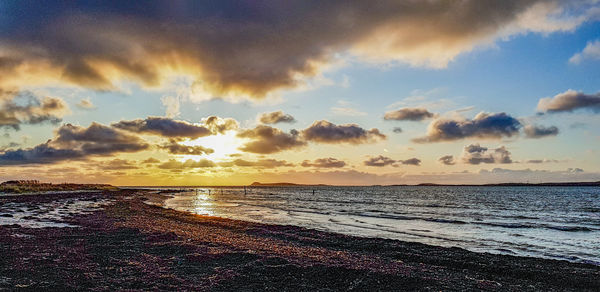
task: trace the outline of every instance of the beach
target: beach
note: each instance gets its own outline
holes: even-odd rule
[[[389,239],[357,237],[292,226],[272,225],[193,214],[163,208],[156,205],[168,197],[154,193],[137,190],[7,196],[0,196],[0,290],[181,290],[418,290],[567,291],[598,291],[600,287],[600,266],[556,260],[472,252],[459,248],[449,248]]]

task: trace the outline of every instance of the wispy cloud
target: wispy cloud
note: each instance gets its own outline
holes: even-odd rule
[[[97,108],[92,102],[89,98],[85,99],[82,99],[75,105],[79,108],[85,110],[93,110]]]
[[[586,47],[580,52],[573,55],[569,60],[570,63],[575,64],[579,64],[586,60],[600,60],[600,40],[594,40],[596,41],[591,41],[587,43]]]
[[[365,112],[363,112],[357,109],[356,110],[356,105],[354,103],[343,100],[338,100],[337,102],[337,106],[332,107],[331,110],[334,115],[345,116],[365,116],[368,114]]]

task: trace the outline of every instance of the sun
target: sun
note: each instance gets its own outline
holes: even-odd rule
[[[201,156],[195,155],[181,155],[182,161],[190,159],[197,161],[201,159],[220,160],[225,160],[230,155],[239,152],[238,148],[242,145],[243,141],[236,137],[236,131],[228,131],[223,134],[198,138],[190,141],[182,142],[183,145],[190,146],[201,146],[213,149],[215,151],[210,154]]]

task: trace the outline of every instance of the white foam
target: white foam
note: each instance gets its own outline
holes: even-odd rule
[[[17,225],[27,228],[41,228],[56,227],[60,228],[73,227],[79,226],[66,222],[67,219],[75,215],[84,215],[99,210],[104,206],[109,204],[114,201],[108,199],[94,200],[73,198],[69,198],[43,203],[35,203],[35,206],[31,203],[13,202],[5,203],[0,210],[0,225]]]

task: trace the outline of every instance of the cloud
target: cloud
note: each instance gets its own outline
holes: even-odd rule
[[[437,160],[441,163],[445,165],[454,165],[456,163],[453,156],[451,155],[446,155],[441,157]]]
[[[369,158],[369,159],[363,162],[363,164],[367,166],[382,167],[389,165],[396,167],[400,166],[399,165],[399,164],[408,165],[420,166],[421,162],[421,160],[416,158],[413,158],[405,160],[396,160],[380,155],[378,156]]]
[[[395,165],[397,161],[385,156],[379,155],[380,156],[372,157],[363,162],[364,165],[369,166],[378,167],[382,167],[390,165]]]
[[[92,103],[90,99],[89,98],[87,99],[81,99],[79,103],[76,104],[77,107],[84,110],[91,110],[96,109],[96,106]]]
[[[36,164],[47,164],[67,160],[76,159],[80,159],[84,157],[84,153],[80,150],[64,149],[58,149],[50,146],[48,142],[36,146],[32,148],[11,150],[4,151],[0,156],[0,165],[13,165]]]
[[[420,121],[434,117],[434,114],[430,112],[424,108],[402,108],[402,109],[386,112],[384,116],[384,120],[408,121]]]
[[[222,118],[215,116],[209,116],[211,117],[203,118],[201,122],[214,134],[223,134],[228,131],[238,129],[239,126],[237,120],[230,118]]]
[[[39,124],[47,122],[54,124],[61,123],[62,117],[70,112],[68,105],[61,98],[47,97],[39,97],[31,92],[10,92],[2,91],[0,87],[0,128],[11,128],[15,130],[19,130],[22,124]]]
[[[102,90],[115,90],[121,80],[130,80],[148,86],[159,86],[170,76],[177,74],[192,76],[196,87],[214,97],[240,95],[261,98],[276,90],[299,86],[306,77],[317,76],[324,66],[333,62],[341,54],[348,54],[368,62],[405,63],[415,66],[442,68],[461,54],[511,36],[531,32],[547,34],[558,31],[571,31],[591,18],[589,4],[584,1],[511,0],[495,1],[466,0],[453,2],[439,1],[379,1],[375,4],[359,0],[335,2],[309,2],[298,0],[282,5],[277,1],[239,3],[235,5],[225,2],[211,3],[190,1],[178,2],[175,9],[165,9],[161,2],[141,6],[119,1],[104,4],[70,2],[54,7],[42,7],[33,2],[6,8],[0,34],[0,72],[4,83],[17,86],[25,80],[32,85],[60,82]]]
[[[284,114],[283,111],[276,111],[274,112],[261,114],[258,118],[259,122],[266,124],[287,123],[293,123],[296,121],[293,116],[292,116],[288,114]]]
[[[573,64],[580,64],[582,61],[587,60],[600,60],[600,40],[594,40],[596,41],[591,41],[587,43],[586,47],[582,50],[584,51],[574,54],[569,60],[569,62]]]
[[[472,120],[466,119],[456,119],[442,118],[432,121],[428,127],[427,136],[413,139],[413,142],[420,143],[430,143],[435,142],[450,141],[468,138],[488,138],[499,139],[505,137],[511,137],[518,134],[522,125],[517,119],[510,116],[505,113],[489,113],[481,112],[475,116]]]
[[[392,131],[395,133],[402,133],[403,131],[401,127],[394,127]]]
[[[136,169],[138,168],[135,162],[123,159],[112,159],[114,160],[97,162],[94,163],[100,168],[104,170],[127,170]]]
[[[364,112],[362,112],[354,108],[348,107],[332,107],[331,109],[333,113],[333,114],[341,116],[364,116],[368,114]]]
[[[177,117],[180,113],[180,100],[178,96],[164,96],[161,98],[161,102],[165,108],[165,113],[166,117],[171,118]]]
[[[485,175],[493,176],[497,182],[517,181],[526,182],[534,181],[535,182],[559,182],[588,181],[596,181],[600,178],[600,174],[596,173],[591,173],[585,174],[584,170],[580,168],[571,168],[561,171],[538,170],[524,169],[515,169],[494,168],[491,170],[487,170],[483,169],[479,171],[480,176],[487,176]]]
[[[463,150],[462,160],[464,163],[476,165],[483,163],[489,164],[498,163],[507,164],[512,163],[511,154],[504,146],[494,149],[488,149],[487,147],[483,147],[478,144],[470,144],[472,145],[465,146]]]
[[[584,171],[583,169],[579,168],[569,168],[568,167],[567,172],[572,173],[583,173]]]
[[[119,122],[111,124],[111,126],[120,129],[141,134],[149,134],[172,138],[188,138],[192,139],[211,135],[214,133],[208,128],[201,125],[196,125],[185,121],[175,120],[163,117],[149,117],[145,119],[139,119]]]
[[[541,98],[538,103],[537,110],[541,112],[555,113],[560,112],[571,112],[580,109],[588,109],[596,113],[600,112],[600,93],[591,94],[587,94],[570,89],[562,93],[558,94],[553,97]]]
[[[532,125],[526,125],[524,128],[524,132],[527,138],[534,138],[534,139],[546,137],[550,136],[554,136],[558,135],[559,131],[558,127],[552,126],[548,127]]]
[[[145,141],[136,136],[130,135],[113,128],[93,122],[89,127],[85,128],[80,126],[69,124],[64,125],[57,129],[55,138],[51,140],[51,144],[62,148],[79,149],[87,155],[107,155],[118,152],[136,152],[147,149],[149,146]]]
[[[151,157],[149,158],[148,158],[142,161],[143,164],[156,164],[161,162],[158,159]]]
[[[308,141],[333,144],[343,143],[356,144],[373,143],[379,140],[385,140],[387,137],[374,128],[369,130],[366,130],[355,124],[336,125],[325,120],[316,121],[310,126],[302,131],[303,137]]]
[[[417,158],[409,158],[411,159],[403,160],[398,161],[405,165],[409,165],[420,166],[421,162],[421,160]]]
[[[316,159],[312,162],[308,160],[304,160],[301,164],[301,166],[306,167],[328,168],[340,168],[346,166],[346,162],[339,160],[335,158],[318,158],[320,159]]]
[[[222,166],[227,166],[232,165],[240,167],[253,167],[266,168],[289,167],[293,166],[295,165],[284,160],[268,159],[262,159],[255,161],[250,161],[242,159],[236,159],[229,163],[225,162]]]
[[[85,159],[90,156],[104,156],[111,155],[115,153],[126,153],[137,152],[148,149],[149,145],[143,140],[136,136],[130,135],[113,128],[96,123],[92,123],[89,127],[85,128],[80,126],[69,124],[64,125],[57,129],[55,137],[44,143],[31,148],[24,149],[8,150],[0,154],[0,165],[43,164],[54,163],[67,160]]]
[[[198,145],[194,146],[190,146],[179,144],[175,141],[171,140],[169,144],[163,145],[159,147],[166,150],[171,154],[182,155],[201,155],[214,153],[214,149],[204,147]]]
[[[198,161],[196,161],[189,159],[183,162],[178,161],[173,159],[171,159],[157,166],[161,169],[179,170],[183,169],[204,168],[208,168],[218,166],[214,162],[206,159],[202,159]]]
[[[251,141],[244,144],[240,149],[241,150],[247,152],[263,154],[269,154],[302,147],[306,146],[308,144],[300,138],[298,131],[292,130],[289,134],[284,132],[279,129],[264,125],[259,125],[253,129],[242,130],[237,135],[238,137],[243,138],[251,139]]]
[[[557,163],[561,162],[560,160],[552,159],[533,159],[525,161],[525,163],[535,164],[550,163]]]

